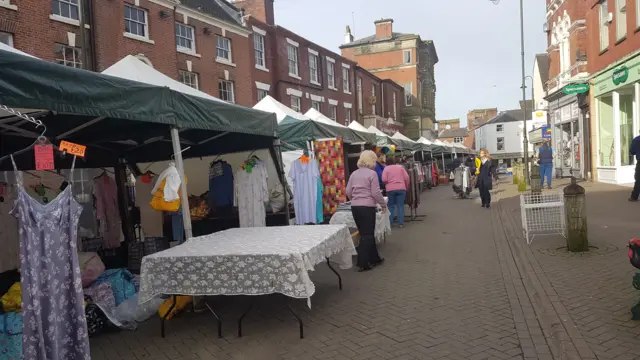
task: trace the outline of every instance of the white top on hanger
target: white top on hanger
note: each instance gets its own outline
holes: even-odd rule
[[[151,194],[155,194],[159,187],[162,181],[166,178],[166,182],[164,188],[164,193],[163,197],[166,202],[171,202],[179,199],[179,194],[178,194],[181,184],[181,179],[177,170],[174,163],[171,163],[158,177],[151,193]]]

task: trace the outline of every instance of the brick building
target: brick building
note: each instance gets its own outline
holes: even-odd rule
[[[589,61],[588,69],[592,76],[590,83],[591,121],[591,156],[593,176],[597,181],[620,184],[633,182],[636,159],[629,154],[630,143],[639,132],[640,89],[640,0],[604,0],[588,8],[586,17],[588,36],[586,48]]]
[[[446,120],[438,120],[438,138],[442,141],[447,141],[451,143],[458,143],[463,145],[468,148],[473,148],[473,133],[469,131],[466,127],[460,127],[460,119],[448,119]]]
[[[563,90],[566,85],[586,82],[589,76],[587,60],[587,28],[586,19],[587,13],[593,2],[581,0],[547,0],[547,14],[545,28],[548,39],[547,57],[548,61],[548,80],[546,86],[546,94],[544,98],[548,103],[549,120],[552,131],[552,143],[558,154],[554,159],[554,172],[561,176],[570,176],[583,177],[586,172],[584,159],[585,143],[585,133],[588,129],[588,106],[587,95],[576,93],[567,94]]]
[[[434,130],[435,116],[435,95],[436,89],[434,73],[434,66],[439,61],[433,42],[429,40],[423,41],[419,35],[393,32],[393,19],[382,19],[375,22],[376,34],[355,41],[348,27],[345,42],[341,47],[343,56],[358,62],[358,64],[380,78],[393,80],[405,88],[404,111],[402,111],[402,121],[405,125],[405,131],[408,136],[416,139],[421,136],[426,135],[425,130]],[[418,131],[423,129],[423,134]]]
[[[373,126],[386,133],[392,135],[397,131],[404,132],[404,126],[400,121],[401,112],[403,107],[404,91],[403,87],[390,80],[383,80],[374,75],[360,66],[356,66],[355,70],[356,84],[356,101],[355,105],[358,121],[366,127]]]
[[[80,10],[77,1],[53,0],[0,0],[0,40],[37,57],[69,66],[80,67],[95,71],[102,71],[128,54],[135,55],[164,74],[220,98],[246,106],[253,105],[251,78],[251,73],[247,71],[252,55],[250,38],[252,33],[243,25],[242,14],[238,8],[222,0],[143,0],[83,1],[84,7]],[[79,32],[82,19],[86,29],[84,36]],[[86,15],[80,19],[79,10]]]
[[[475,138],[475,129],[476,129],[495,117],[498,113],[498,108],[488,108],[486,109],[473,109],[467,113],[467,124],[468,136],[465,140],[464,145],[469,148],[479,150]]]

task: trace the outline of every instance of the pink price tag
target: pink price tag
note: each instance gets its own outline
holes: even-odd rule
[[[56,167],[54,165],[53,146],[51,145],[34,145],[35,163],[35,170],[52,170]]]

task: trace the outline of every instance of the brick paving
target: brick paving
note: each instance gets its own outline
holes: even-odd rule
[[[335,276],[321,263],[312,275],[316,288],[311,309],[306,309],[304,300],[291,301],[292,305],[305,321],[305,339],[299,339],[296,320],[288,311],[281,296],[260,297],[243,324],[244,337],[238,339],[236,321],[249,301],[241,297],[213,299],[215,308],[223,318],[224,339],[217,339],[215,322],[210,313],[187,313],[167,322],[167,338],[160,338],[158,320],[155,316],[136,331],[106,334],[92,340],[93,360],[136,359],[397,359],[640,359],[640,323],[629,321],[629,307],[640,298],[631,287],[632,268],[626,259],[623,246],[632,233],[633,204],[594,206],[594,217],[612,218],[609,213],[624,205],[625,219],[593,222],[598,228],[589,230],[594,238],[602,238],[602,250],[580,258],[549,250],[559,246],[561,239],[549,238],[538,240],[529,248],[522,238],[515,194],[512,187],[500,185],[505,190],[497,194],[492,210],[481,209],[477,200],[454,200],[450,187],[440,187],[423,194],[419,213],[427,215],[422,222],[407,223],[405,229],[397,229],[379,249],[387,261],[383,266],[367,273],[358,273],[353,270],[342,271],[344,290],[338,291]],[[626,199],[615,188],[601,197],[610,202],[614,195]]]

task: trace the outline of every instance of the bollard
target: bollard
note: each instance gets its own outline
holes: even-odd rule
[[[540,193],[542,190],[540,174],[540,170],[539,166],[534,165],[531,169],[531,178],[530,185],[532,194],[533,193]]]
[[[576,183],[576,178],[572,176],[570,185],[566,186],[563,190],[565,202],[566,232],[567,249],[572,252],[584,252],[589,251],[587,224],[586,203],[585,189]]]

